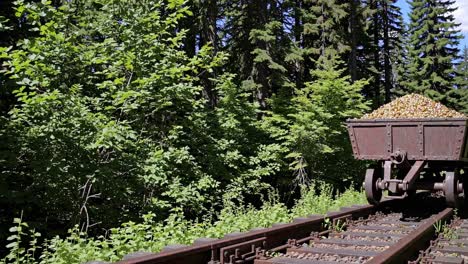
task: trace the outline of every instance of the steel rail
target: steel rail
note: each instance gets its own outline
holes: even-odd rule
[[[453,208],[448,208],[437,214],[431,217],[423,224],[413,231],[407,235],[401,238],[398,242],[381,253],[382,254],[377,255],[367,262],[367,264],[375,264],[398,263],[404,263],[408,261],[412,256],[416,255],[420,250],[425,248],[429,242],[434,236],[435,232],[434,224],[440,221],[444,221],[450,218],[453,214]]]
[[[345,207],[336,212],[331,212],[326,215],[312,215],[308,217],[294,219],[293,223],[283,224],[277,224],[272,227],[259,230],[254,230],[244,233],[227,235],[223,238],[210,241],[205,241],[202,243],[171,250],[164,250],[159,253],[145,253],[146,255],[119,261],[115,264],[166,264],[191,263],[196,264],[217,263],[226,264],[230,263],[234,256],[250,256],[251,252],[247,252],[246,248],[250,248],[254,251],[258,249],[268,250],[285,244],[290,239],[300,239],[310,236],[312,232],[318,232],[323,231],[323,225],[327,219],[332,220],[349,216],[356,218],[367,215],[379,208],[393,205],[394,201],[390,200],[377,206],[371,205],[364,205],[357,207]],[[257,246],[260,242],[261,246]]]
[[[417,264],[421,263],[432,264],[461,264],[466,263],[464,259],[468,253],[468,219],[462,219],[458,218],[453,220],[450,225],[443,227],[448,229],[446,234],[446,231],[439,233],[437,238],[431,241],[429,246],[425,251],[421,251],[419,257],[415,260],[407,264]]]

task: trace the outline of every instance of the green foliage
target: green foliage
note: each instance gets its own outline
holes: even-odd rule
[[[440,221],[440,220],[433,224],[433,225],[436,234],[440,236],[444,239],[452,240],[453,239],[458,239],[458,235],[456,229],[454,229],[451,225],[444,221]]]
[[[37,228],[46,229],[49,223],[70,227],[79,224],[82,232],[96,225],[106,228],[131,220],[148,211],[157,212],[156,219],[164,219],[173,212],[193,217],[221,207],[220,196],[237,202],[241,196],[251,198],[273,188],[283,189],[290,184],[292,173],[296,179],[304,172],[332,182],[342,177],[341,169],[350,164],[349,145],[343,124],[344,119],[360,116],[366,108],[360,90],[365,82],[351,83],[336,62],[319,59],[325,67],[310,74],[317,81],[305,83],[305,87],[294,87],[287,73],[297,58],[284,63],[281,58],[293,53],[279,21],[272,21],[248,31],[248,42],[259,47],[251,50],[254,79],[239,82],[239,75],[225,73],[207,81],[206,73],[218,72],[227,59],[226,54],[209,45],[201,46],[193,56],[185,52],[189,33],[179,25],[194,13],[184,1],[159,1],[51,2],[15,1],[15,16],[31,33],[18,41],[16,47],[0,49],[3,66],[1,73],[11,82],[6,87],[14,100],[1,120],[0,136],[5,147],[0,153],[0,163],[3,169],[0,180],[7,184],[0,197],[0,203],[10,205],[9,216],[14,218],[23,207],[26,222],[33,216]],[[268,14],[277,14],[272,6]],[[277,89],[277,94],[272,95],[270,89]],[[259,12],[266,6],[255,6]],[[309,181],[296,181],[295,185]],[[344,155],[348,161],[340,161]],[[359,171],[360,166],[352,164]]]
[[[399,13],[392,0],[366,1],[252,1],[112,0],[56,1],[8,0],[0,2],[0,79],[0,207],[3,216],[0,220],[0,238],[6,231],[4,222],[25,212],[18,224],[25,222],[41,231],[46,237],[42,259],[55,263],[79,262],[91,259],[117,260],[125,253],[139,249],[157,251],[165,244],[174,242],[187,243],[199,236],[219,237],[228,232],[246,230],[314,212],[324,212],[331,207],[359,199],[350,191],[331,202],[331,188],[312,185],[320,194],[303,191],[303,197],[289,213],[279,201],[299,193],[298,186],[309,185],[317,179],[333,184],[337,191],[354,182],[360,182],[364,164],[353,160],[344,122],[347,118],[357,118],[369,109],[367,99],[380,100],[380,89],[384,86],[388,97],[392,74],[389,61],[397,61],[398,51]],[[399,82],[421,80],[411,75],[429,68],[414,55],[420,47],[442,49],[457,42],[442,40],[435,43],[413,43],[415,50],[408,48],[408,66]],[[18,240],[6,261],[32,261],[34,253],[23,249],[31,235],[17,233],[15,239],[28,236],[28,240]],[[450,91],[448,101],[460,108],[464,108],[465,89],[460,78],[457,91]],[[441,56],[444,74],[453,78],[451,56]],[[259,201],[272,190],[279,191],[258,210]],[[121,225],[126,224],[99,238],[100,230]],[[52,238],[70,228],[68,238]],[[212,216],[195,223],[193,219],[207,214]],[[438,82],[439,74],[423,77]],[[413,27],[411,41],[420,32]],[[440,7],[431,14],[445,14]],[[456,35],[455,31],[441,31]]]
[[[211,46],[202,47],[194,57],[188,57],[180,48],[186,32],[176,30],[178,21],[191,13],[180,1],[107,1],[102,3],[65,1],[57,8],[49,1],[34,3],[17,1],[15,9],[17,18],[22,19],[38,35],[20,40],[16,49],[1,49],[5,67],[2,73],[17,84],[9,87],[17,102],[3,119],[1,135],[7,147],[1,153],[2,179],[10,185],[1,197],[18,208],[28,207],[25,216],[34,216],[37,222],[57,222],[61,224],[81,223],[83,230],[99,222],[111,226],[135,217],[147,210],[158,212],[157,218],[165,218],[170,211],[195,215],[216,205],[222,189],[256,190],[264,184],[259,181],[277,171],[273,165],[269,169],[270,149],[256,142],[256,106],[245,99],[249,96],[234,84],[230,75],[219,79],[215,88],[219,93],[219,106],[214,110],[207,108],[197,76],[204,71],[211,71],[223,63],[225,56],[222,52],[214,55]],[[18,199],[14,196],[19,192],[23,194]]]
[[[27,223],[23,222],[21,218],[15,218],[13,222],[15,225],[8,230],[11,234],[7,239],[8,243],[6,246],[9,252],[3,261],[3,262],[8,263],[13,263],[17,264],[24,263],[35,263],[37,255],[35,256],[36,252],[41,248],[38,245],[38,239],[41,235],[33,229],[30,229]],[[25,236],[29,239],[29,243],[25,246],[22,240]]]
[[[193,216],[220,204],[212,198],[222,195],[219,190],[228,190],[232,193],[260,192],[272,186],[282,188],[289,184],[292,174],[303,183],[314,177],[337,183],[342,170],[349,167],[353,178],[361,168],[360,163],[352,163],[343,120],[361,115],[367,108],[361,93],[368,83],[357,80],[353,62],[369,59],[369,54],[359,54],[355,35],[371,42],[367,34],[370,21],[376,22],[378,37],[398,27],[398,13],[390,1],[380,1],[377,6],[389,6],[395,13],[372,13],[371,3],[357,1],[347,5],[337,1],[286,1],[284,5],[266,0],[243,5],[226,1],[216,2],[150,1],[97,1],[21,1],[13,4],[16,21],[6,16],[0,19],[2,30],[16,30],[17,21],[27,33],[17,35],[15,46],[1,47],[2,79],[6,95],[1,107],[8,113],[2,116],[1,138],[6,147],[1,153],[2,182],[8,182],[7,192],[0,198],[13,207],[22,208],[34,197],[38,197],[25,212],[26,218],[39,207],[44,213],[40,218],[66,223],[79,223],[91,216],[94,223],[120,223],[148,210],[158,211],[158,217],[165,218],[172,210]],[[216,20],[225,15],[224,31],[218,31]],[[397,41],[390,38],[384,54],[395,48]],[[352,64],[345,66],[335,62],[335,55]],[[223,50],[232,53],[228,58]],[[193,19],[193,27],[186,24]]]
[[[346,20],[349,13],[349,4],[334,0],[319,0],[312,4],[312,1],[305,1],[304,15],[303,33],[309,38],[319,40],[314,43],[308,43],[309,45],[310,53],[318,55],[316,58],[326,55],[330,55],[335,56],[349,50],[350,44],[345,38],[346,31],[343,29],[341,24]]]
[[[334,223],[329,219],[331,218],[325,218],[323,225],[323,228],[336,232],[343,232],[346,227],[346,222],[341,220],[336,221],[336,223]]]
[[[352,204],[365,204],[366,202],[365,198],[362,193],[355,190],[351,188],[340,194],[335,196],[333,194],[333,188],[329,185],[318,182],[309,189],[302,187],[302,197],[291,210],[292,217],[298,217],[307,215],[312,213],[321,214],[325,214],[327,211],[337,209],[344,206]],[[310,191],[318,188],[318,192]],[[335,197],[331,200],[330,197]]]
[[[451,98],[453,89],[456,84],[456,78],[457,74],[454,65],[454,61],[458,59],[459,53],[458,45],[461,38],[460,31],[456,28],[460,25],[455,22],[453,12],[458,8],[454,7],[455,1],[430,1],[430,5],[426,0],[416,0],[411,3],[411,11],[410,16],[411,22],[408,29],[409,38],[406,44],[407,54],[407,79],[402,82],[405,92],[412,93],[420,93],[454,108],[456,99]]]
[[[345,157],[351,157],[346,129],[343,122],[347,119],[359,117],[370,108],[361,93],[362,88],[367,82],[362,80],[351,83],[348,76],[344,75],[341,63],[333,57],[321,59],[322,67],[311,72],[315,81],[306,83],[304,89],[297,89],[285,113],[272,113],[270,117],[265,117],[263,126],[281,145],[280,149],[289,161],[289,169],[295,172],[296,179],[299,183],[307,184],[311,178],[331,180],[338,179],[343,180],[342,169],[346,166],[357,168],[356,163],[351,166],[352,160]],[[341,159],[341,165],[336,161]],[[338,173],[342,176],[337,177]]]
[[[457,66],[456,70],[457,74],[456,83],[456,89],[453,90],[449,99],[451,100],[451,105],[455,105],[456,109],[468,115],[468,48],[465,46],[463,50],[462,49],[461,59]]]
[[[322,214],[330,210],[334,210],[346,205],[366,203],[363,193],[350,189],[339,195],[333,197],[331,186],[321,183],[318,193],[314,187],[309,189],[303,188],[303,196],[292,209],[288,210],[286,206],[279,202],[276,194],[271,194],[261,207],[257,209],[249,205],[233,205],[228,203],[216,218],[211,217],[197,221],[188,220],[178,213],[171,214],[164,222],[157,222],[155,213],[144,214],[142,223],[128,222],[117,228],[112,228],[107,236],[102,236],[95,238],[89,237],[84,233],[79,231],[78,227],[70,229],[67,238],[56,237],[45,242],[42,246],[43,250],[39,259],[34,260],[33,256],[38,247],[35,241],[25,248],[19,247],[23,238],[35,238],[39,235],[33,231],[28,235],[27,230],[27,224],[18,219],[14,220],[17,226],[10,229],[12,236],[8,239],[12,241],[9,255],[4,259],[0,263],[22,263],[26,264],[39,263],[81,263],[93,260],[116,261],[126,254],[137,251],[159,252],[167,244],[191,244],[197,238],[204,237],[219,238],[230,232],[242,232],[259,227],[269,227],[275,223],[292,221],[293,218],[313,214]]]
[[[404,31],[403,16],[396,0],[371,0],[365,2],[368,9],[368,25],[366,28],[369,40],[366,44],[368,47],[364,49],[364,53],[369,57],[366,59],[372,63],[365,66],[372,77],[370,85],[366,87],[364,91],[372,98],[374,107],[378,107],[384,103],[388,103],[392,99],[394,93],[398,92],[397,85],[397,66],[401,65],[402,57],[402,43]]]

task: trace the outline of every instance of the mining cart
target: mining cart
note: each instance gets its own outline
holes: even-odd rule
[[[367,200],[372,204],[377,204],[382,200],[383,192],[387,190],[388,196],[396,198],[404,198],[413,194],[418,190],[425,190],[444,194],[447,204],[451,207],[460,207],[465,201],[464,184],[468,170],[468,152],[466,136],[468,118],[425,118],[423,119],[351,119],[346,121],[353,151],[354,157],[361,160],[372,160],[378,162],[367,169],[364,184]]]

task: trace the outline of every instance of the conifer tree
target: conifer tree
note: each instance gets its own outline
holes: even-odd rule
[[[408,34],[406,29],[407,25],[405,23],[403,26],[403,31],[400,37],[401,39],[401,49],[397,52],[397,56],[398,60],[396,65],[394,65],[396,74],[395,79],[395,84],[394,89],[392,92],[394,95],[399,96],[406,94],[408,89],[406,87],[407,83],[410,79],[409,77],[409,73],[410,57],[408,56],[410,47],[409,42]]]
[[[203,46],[208,45],[212,48],[215,55],[219,48],[219,43],[217,22],[220,19],[219,14],[219,8],[216,0],[198,1],[191,1],[187,3],[190,7],[191,15],[181,19],[180,28],[187,31],[186,37],[184,39],[184,50],[188,55],[193,56],[204,47]],[[203,92],[204,96],[211,107],[214,107],[217,103],[218,99],[212,79],[216,77],[216,71],[204,71],[200,73],[200,82],[204,88]]]
[[[459,50],[457,46],[461,37],[460,31],[456,29],[459,24],[455,23],[453,13],[457,8],[452,5],[456,2],[452,0],[415,0],[411,3],[411,8],[409,30],[408,55],[410,64],[408,70],[408,79],[403,84],[407,92],[415,92],[424,94],[432,98],[447,104],[449,103],[449,91],[454,88],[456,74],[454,66],[454,62],[458,57]]]
[[[333,57],[337,55],[342,55],[350,50],[349,40],[347,38],[346,32],[348,29],[347,20],[349,3],[337,0],[305,0],[302,6],[303,20],[303,47],[306,51],[306,54],[311,54],[311,59],[307,66],[309,71],[316,68],[315,62],[321,63],[322,59]]]
[[[360,79],[369,77],[369,67],[367,59],[370,49],[369,43],[371,42],[370,36],[367,31],[370,26],[371,21],[369,18],[373,16],[373,10],[367,4],[360,0],[352,0],[348,8],[349,12],[347,20],[348,28],[346,38],[350,40],[350,52],[344,60],[348,62],[348,71],[352,82]]]
[[[295,87],[302,87],[304,82],[304,78],[307,73],[305,71],[306,62],[310,62],[310,59],[304,46],[304,10],[303,8],[305,4],[303,0],[285,0],[285,12],[284,27],[291,30],[290,38],[291,40],[289,49],[285,59],[290,63],[289,68],[291,81],[294,82]]]
[[[451,99],[457,110],[464,112],[466,114],[468,114],[468,47],[465,46],[462,53],[462,58],[457,67],[457,73],[458,75],[456,79],[456,89],[452,93]]]
[[[296,180],[302,181],[308,177],[325,179],[333,181],[334,175],[340,174],[342,170],[338,164],[350,164],[354,162],[349,154],[351,150],[342,120],[361,116],[368,108],[368,104],[361,93],[362,87],[368,83],[364,80],[358,80],[352,83],[349,75],[346,75],[346,68],[337,56],[326,56],[318,61],[324,62],[311,72],[314,78],[313,82],[306,82],[304,88],[296,91],[295,95],[292,99],[292,105],[293,109],[288,116],[290,123],[289,133],[285,136],[287,140],[285,145],[291,150],[287,157],[293,159],[289,166],[295,172]],[[327,173],[323,174],[319,173],[318,167],[326,167]],[[337,144],[341,147],[336,148]]]
[[[460,89],[468,89],[468,47],[466,46],[465,46],[462,53],[462,59],[460,63],[459,63],[457,67],[457,71],[459,75],[457,79],[457,88]]]
[[[228,70],[238,73],[239,78],[246,88],[253,91],[253,95],[259,105],[261,110],[267,110],[269,107],[267,101],[274,94],[278,93],[282,88],[290,86],[288,64],[286,56],[289,51],[292,42],[290,36],[284,29],[285,22],[284,11],[286,7],[280,1],[266,0],[259,1],[246,1],[234,2],[226,6],[224,11],[225,15],[225,26],[223,34],[226,42],[225,50],[232,55],[227,66]]]
[[[385,103],[388,103],[391,99],[391,92],[395,85],[396,74],[394,65],[400,61],[400,55],[402,47],[401,36],[403,29],[403,20],[400,8],[396,4],[397,0],[382,0],[383,40],[383,45],[382,49],[383,55],[384,82],[385,90]]]
[[[395,85],[396,73],[394,65],[398,64],[401,51],[401,36],[403,32],[403,21],[400,9],[396,4],[396,0],[370,0],[365,3],[371,11],[369,16],[370,24],[367,31],[370,39],[368,43],[368,57],[364,60],[367,62],[368,72],[372,79],[371,86],[366,89],[368,96],[373,99],[375,108],[383,103],[389,102]]]

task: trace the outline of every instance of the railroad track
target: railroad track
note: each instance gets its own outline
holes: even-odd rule
[[[430,243],[430,247],[421,253],[419,257],[416,261],[411,262],[411,264],[415,264],[419,263],[424,264],[459,264],[468,263],[468,220],[455,219],[450,226],[438,225],[439,231],[438,237]]]
[[[379,207],[384,207],[392,203],[386,202],[379,206],[367,205],[341,208],[339,211],[331,212],[326,215],[312,215],[301,218],[297,218],[291,223],[280,223],[276,224],[272,227],[263,229],[254,229],[248,232],[227,234],[224,238],[214,240],[203,238],[196,240],[192,246],[171,245],[165,248],[159,254],[151,254],[139,252],[125,256],[123,260],[116,263],[123,264],[137,264],[170,263],[174,264],[191,263],[208,263],[212,264],[219,263],[223,264],[244,263],[252,263],[257,253],[262,250],[278,249],[285,246],[289,239],[301,239],[310,236],[311,232],[320,232],[324,231],[324,223],[327,221],[336,222],[343,219],[364,217],[374,212]]]
[[[316,237],[311,239],[309,243],[301,244],[295,243],[291,243],[285,254],[281,254],[281,256],[271,257],[260,256],[259,259],[255,260],[255,264],[321,264],[344,263],[403,263],[409,259],[419,250],[425,247],[425,244],[430,240],[434,233],[434,225],[447,219],[451,216],[453,209],[446,209],[441,212],[424,219],[407,217],[402,213],[396,213],[372,215],[364,221],[357,221],[344,230],[330,232],[327,237]]]
[[[451,218],[454,210],[446,207],[443,200],[427,196],[413,201],[410,205],[406,200],[389,200],[377,205],[369,205],[346,207],[326,215],[311,215],[306,217],[294,219],[293,223],[280,223],[268,228],[253,229],[248,232],[229,234],[220,239],[201,238],[195,241],[193,245],[169,245],[159,253],[137,252],[125,256],[118,264],[154,264],[158,263],[171,264],[187,263],[202,264],[239,264],[243,263],[266,264],[320,264],[343,263],[406,263],[410,260],[417,260],[419,251],[424,250],[425,254],[420,255],[418,261],[429,261],[423,263],[440,263],[432,261],[436,253],[440,255],[440,251],[435,250],[437,243],[442,243],[442,239],[432,242],[432,250],[428,249],[429,243],[435,236],[437,227]],[[458,228],[467,228],[466,241],[468,246],[468,221],[460,224]]]

